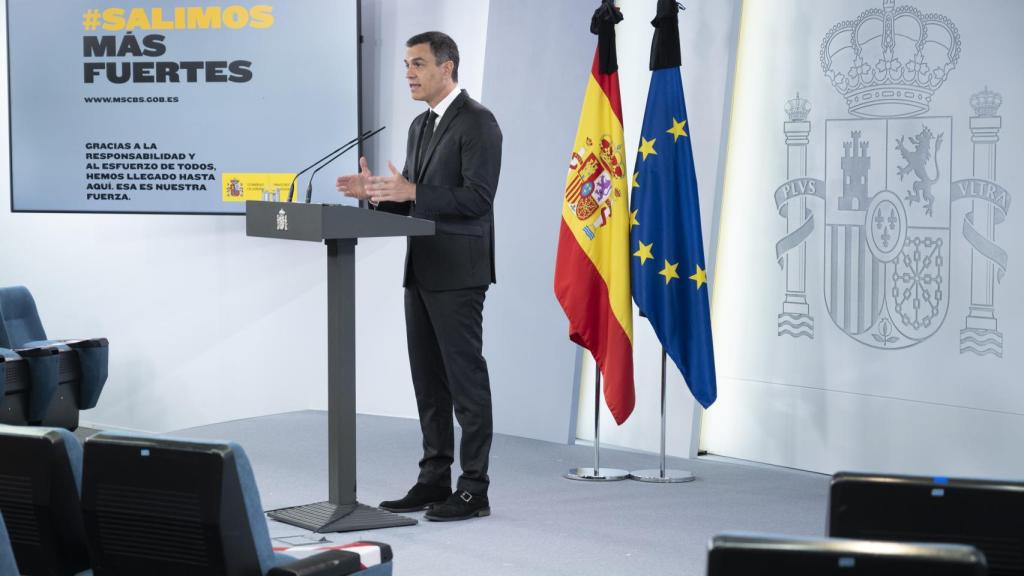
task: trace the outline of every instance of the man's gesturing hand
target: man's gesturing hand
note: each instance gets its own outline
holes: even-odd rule
[[[358,174],[342,176],[337,178],[336,186],[337,190],[346,196],[362,200],[368,199],[370,196],[368,189],[368,181],[372,178],[372,174],[368,167],[367,161],[365,157],[361,157],[359,161],[360,171]]]
[[[416,185],[408,181],[390,161],[388,166],[392,174],[391,176],[372,176],[368,178],[368,185],[366,186],[371,202],[380,202],[384,201],[397,202],[416,201]]]

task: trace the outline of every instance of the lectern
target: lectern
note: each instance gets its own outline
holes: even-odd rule
[[[246,235],[250,236],[291,240],[325,242],[327,249],[328,433],[329,496],[327,501],[270,511],[267,516],[275,520],[320,533],[354,531],[416,524],[416,520],[358,503],[356,495],[356,439],[355,272],[355,248],[358,238],[434,235],[434,222],[342,205],[247,201],[246,206]]]

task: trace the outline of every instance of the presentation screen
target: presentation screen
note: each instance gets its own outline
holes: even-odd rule
[[[7,0],[12,212],[85,212],[229,214],[244,213],[244,200],[286,200],[290,181],[298,171],[358,135],[358,0],[310,0],[261,3],[69,0]],[[356,171],[356,154],[354,150],[318,175],[313,185],[314,202],[345,203],[332,184],[337,173]],[[307,181],[303,176],[295,192],[304,199]]]

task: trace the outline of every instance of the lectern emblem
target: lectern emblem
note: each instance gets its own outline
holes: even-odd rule
[[[276,231],[288,231],[288,219],[287,214],[283,208],[277,213],[276,220]]]
[[[790,120],[783,124],[788,152],[788,181],[775,191],[776,208],[787,223],[785,236],[777,242],[776,257],[786,276],[786,292],[778,322],[779,336],[814,338],[815,325],[805,283],[808,270],[809,242],[816,220],[810,203],[820,207],[823,224],[820,263],[825,306],[835,326],[859,343],[879,349],[902,349],[921,343],[939,331],[950,307],[951,285],[966,285],[951,264],[951,244],[957,227],[972,249],[969,289],[970,307],[960,334],[960,352],[1001,357],[1003,344],[995,315],[995,290],[1005,273],[1009,255],[995,240],[995,228],[1006,220],[1011,194],[995,182],[995,144],[998,140],[1000,95],[987,89],[970,97],[974,115],[969,118],[975,173],[971,179],[953,180],[953,117],[929,114],[933,95],[945,83],[960,58],[961,39],[955,24],[943,15],[923,13],[911,6],[896,6],[895,0],[882,0],[882,7],[864,11],[857,19],[837,23],[824,37],[819,55],[824,74],[845,102],[851,118],[825,118],[823,180],[816,179],[806,151],[811,141],[810,103],[798,95],[785,106]],[[953,202],[972,203],[961,224],[953,221]]]

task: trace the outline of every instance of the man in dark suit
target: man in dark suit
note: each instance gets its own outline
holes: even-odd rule
[[[500,171],[502,134],[492,113],[458,88],[459,49],[451,38],[441,32],[428,32],[411,37],[406,44],[406,75],[413,99],[427,103],[429,109],[414,119],[409,130],[405,165],[401,173],[389,162],[390,176],[372,176],[365,158],[360,159],[361,173],[338,178],[337,189],[348,196],[367,200],[376,209],[435,221],[435,236],[409,238],[405,269],[405,308],[409,359],[420,419],[424,450],[417,484],[401,499],[382,502],[381,507],[398,513],[428,509],[426,518],[437,521],[459,520],[490,515],[487,472],[492,433],[491,397],[486,362],[482,354],[482,314],[486,290],[495,280],[493,215],[492,207]],[[453,411],[462,429],[460,452],[461,474],[454,494],[451,489],[451,469],[454,459]]]

